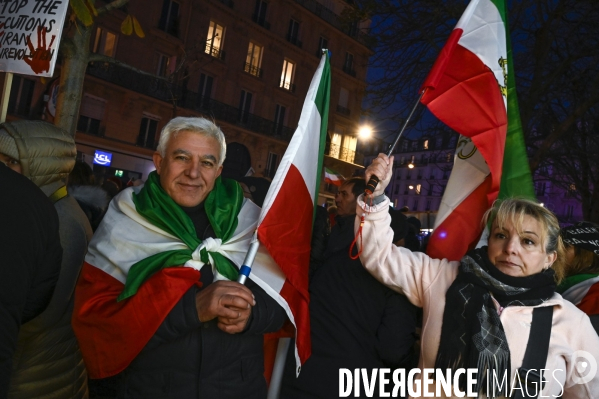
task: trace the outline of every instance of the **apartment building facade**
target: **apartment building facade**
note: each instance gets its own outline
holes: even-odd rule
[[[126,181],[130,177],[145,179],[154,168],[151,161],[162,127],[174,116],[203,116],[215,120],[225,134],[229,149],[223,175],[233,177],[250,174],[272,178],[296,127],[310,82],[320,60],[323,47],[331,51],[332,81],[325,166],[349,176],[363,166],[363,156],[356,152],[357,134],[362,99],[366,86],[366,64],[371,53],[369,37],[364,33],[369,22],[348,22],[341,17],[343,10],[351,5],[343,0],[160,0],[154,1],[132,0],[124,7],[98,17],[90,45],[90,51],[113,58],[117,62],[93,62],[87,68],[75,139],[81,159],[92,163],[100,153],[105,163],[110,158],[110,165],[94,164],[94,171],[106,176],[115,175]],[[52,122],[60,67],[56,68],[53,79],[43,79],[22,75],[14,75],[7,119],[45,119]],[[135,16],[144,30],[145,38],[121,34],[121,24],[128,15]],[[332,196],[321,186],[322,199]]]

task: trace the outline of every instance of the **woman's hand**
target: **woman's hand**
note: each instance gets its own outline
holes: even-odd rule
[[[389,157],[381,152],[376,159],[374,159],[371,165],[369,165],[365,172],[365,180],[368,182],[371,176],[373,175],[377,176],[380,180],[376,188],[371,196],[368,196],[368,198],[373,198],[383,194],[385,189],[388,185],[390,181],[392,174],[393,156]]]

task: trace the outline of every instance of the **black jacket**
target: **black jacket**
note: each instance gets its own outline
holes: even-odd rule
[[[174,307],[147,345],[122,374],[118,394],[118,398],[159,399],[189,399],[204,398],[209,399],[266,398],[267,389],[264,377],[263,333],[279,330],[286,318],[286,312],[257,285],[250,281],[246,284],[254,294],[256,303],[245,331],[239,334],[229,334],[222,331],[216,326],[216,320],[204,323],[199,322],[195,301],[196,293],[210,284],[213,277],[209,267],[204,267],[201,272],[202,288],[193,286]],[[202,206],[192,209],[184,209],[192,219],[199,235],[203,238],[216,236],[208,223],[205,210]]]
[[[59,276],[62,257],[62,248],[60,244],[58,216],[53,204],[41,190],[27,178],[11,170],[0,162],[0,398],[6,397],[9,385],[13,354],[15,349],[20,326],[40,314],[47,307]]]
[[[310,284],[310,303],[312,354],[302,368],[299,378],[295,378],[293,356],[288,353],[281,398],[334,398],[339,396],[339,368],[348,368],[390,368],[411,367],[414,361],[412,357],[415,338],[416,308],[403,296],[382,285],[363,268],[360,261],[349,259],[349,248],[354,236],[353,231],[354,215],[344,218],[338,217],[336,225],[332,228],[326,251],[326,261],[315,271]]]

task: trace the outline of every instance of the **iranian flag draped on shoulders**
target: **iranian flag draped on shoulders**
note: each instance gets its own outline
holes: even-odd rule
[[[460,259],[478,243],[482,231],[481,220],[484,213],[496,199],[517,196],[531,199],[535,198],[524,142],[518,107],[506,4],[504,0],[471,0],[437,59],[423,86],[426,91],[421,100],[436,117],[460,134],[454,159],[453,170],[446,187],[426,252],[433,258]]]

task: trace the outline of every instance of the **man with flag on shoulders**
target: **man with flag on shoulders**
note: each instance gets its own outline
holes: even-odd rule
[[[127,188],[113,200],[91,243],[77,288],[73,324],[91,378],[104,378],[123,372],[117,397],[228,398],[265,398],[267,389],[263,373],[262,334],[280,329],[287,315],[282,307],[258,285],[248,279],[247,286],[235,282],[238,272],[234,264],[247,250],[250,238],[255,229],[259,208],[244,198],[238,182],[220,178],[226,150],[224,133],[207,119],[176,117],[163,128],[157,150],[152,157],[157,171],[150,173],[145,186]]]

